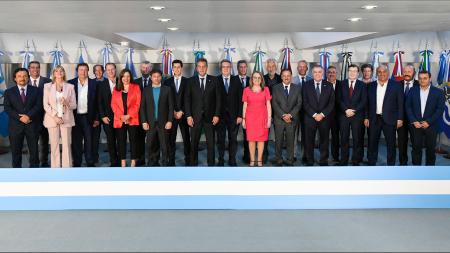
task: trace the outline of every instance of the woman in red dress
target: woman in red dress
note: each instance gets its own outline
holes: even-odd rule
[[[269,89],[265,87],[263,73],[255,71],[252,75],[250,79],[249,87],[245,88],[243,94],[243,120],[242,124],[247,133],[247,139],[249,144],[250,162],[250,166],[262,166],[263,160],[264,142],[268,140],[269,129],[271,124],[271,95]],[[256,147],[258,150],[258,158],[255,162],[255,155]]]

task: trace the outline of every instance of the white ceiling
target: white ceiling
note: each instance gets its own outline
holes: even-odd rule
[[[150,47],[144,43],[135,41],[130,38],[124,38],[123,33],[141,33],[168,32],[167,27],[175,26],[181,29],[173,33],[188,33],[193,32],[226,33],[324,32],[321,28],[331,26],[336,28],[333,32],[349,32],[372,33],[370,37],[415,31],[437,31],[450,30],[450,1],[390,1],[386,0],[370,1],[258,1],[254,0],[224,1],[191,0],[181,1],[87,1],[83,0],[73,1],[38,1],[0,1],[0,32],[19,33],[60,32],[74,32],[117,43],[125,39],[130,41],[135,46]],[[362,17],[362,21],[353,24],[345,20],[350,17]],[[366,4],[375,4],[379,7],[369,11],[360,8]],[[167,7],[161,11],[152,11],[149,6],[160,5]],[[156,18],[170,18],[174,21],[161,24]],[[368,35],[364,35],[359,39],[367,39]]]

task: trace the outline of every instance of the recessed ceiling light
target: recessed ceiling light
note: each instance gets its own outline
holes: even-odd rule
[[[353,22],[357,22],[362,20],[362,18],[358,17],[351,17],[353,18],[348,18],[347,21]]]
[[[163,22],[168,22],[172,20],[169,18],[158,18],[158,21]]]
[[[377,5],[367,5],[360,7],[363,9],[370,10],[374,9],[378,7]]]
[[[151,6],[150,8],[153,10],[157,10],[157,11],[165,9],[165,7],[163,6]]]
[[[128,41],[121,41],[120,44],[121,46],[126,47],[130,44],[129,43]]]
[[[180,29],[177,27],[168,27],[167,29],[171,31],[176,31]]]
[[[332,27],[325,27],[321,29],[328,31],[333,30],[336,28]]]

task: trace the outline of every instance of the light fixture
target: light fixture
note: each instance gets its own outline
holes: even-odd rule
[[[158,18],[158,21],[161,22],[168,22],[172,20],[169,18]]]
[[[167,29],[171,31],[176,31],[180,29],[177,27],[168,27]]]
[[[165,7],[163,6],[151,6],[150,8],[153,10],[159,11],[165,9]]]
[[[322,28],[323,30],[330,31],[336,29],[333,27],[326,27]]]
[[[128,41],[121,41],[120,44],[122,47],[128,47],[129,43]]]
[[[347,21],[353,22],[357,22],[362,20],[362,18],[358,17],[351,17],[353,18],[348,18]]]
[[[366,10],[370,10],[374,9],[378,7],[377,5],[364,5],[366,6],[362,6],[361,8]]]

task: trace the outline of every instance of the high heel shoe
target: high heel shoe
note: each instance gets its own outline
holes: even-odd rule
[[[249,167],[255,167],[255,161],[250,161]]]
[[[257,161],[257,165],[258,167],[262,167],[263,165],[263,161]]]

